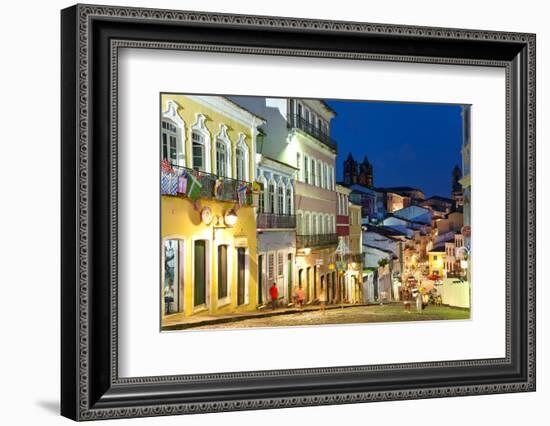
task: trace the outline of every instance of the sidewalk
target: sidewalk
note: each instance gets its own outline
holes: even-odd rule
[[[260,318],[305,312],[317,311],[321,309],[319,305],[307,305],[301,308],[294,307],[278,308],[274,311],[267,304],[263,309],[255,311],[242,313],[233,313],[225,315],[217,315],[199,314],[189,317],[185,317],[183,313],[177,313],[166,316],[162,318],[162,331],[179,330],[197,327],[205,325],[211,325],[243,320],[254,318]],[[326,306],[326,310],[355,307],[370,306],[366,304],[336,304]]]

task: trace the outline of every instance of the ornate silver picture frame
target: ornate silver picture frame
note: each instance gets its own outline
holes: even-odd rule
[[[243,410],[531,391],[535,391],[535,34],[517,33],[316,20],[87,5],[77,5],[61,11],[62,87],[61,155],[62,159],[62,265],[61,298],[62,335],[61,414],[74,420],[86,420]],[[117,146],[118,89],[121,77],[118,73],[119,50],[126,48],[178,51],[212,52],[317,58],[494,67],[504,69],[506,77],[506,175],[499,177],[506,182],[506,325],[505,357],[497,358],[344,366],[186,375],[119,377],[119,306],[125,302],[118,298],[118,204],[125,187],[119,186]]]

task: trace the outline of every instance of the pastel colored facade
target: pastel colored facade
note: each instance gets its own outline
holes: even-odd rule
[[[363,288],[362,284],[363,280],[363,266],[361,253],[362,251],[362,225],[361,206],[349,202],[349,250],[350,256],[348,264],[349,284],[350,288],[348,292],[351,303],[362,303],[364,298],[363,295]]]
[[[237,192],[238,186],[254,180],[257,129],[264,121],[259,117],[241,108],[226,98],[214,96],[192,96],[164,93],[161,97],[161,158],[171,164],[175,170],[201,182],[200,192],[191,199],[186,194],[161,195],[161,226],[162,248],[161,252],[162,310],[163,316],[178,313],[188,316],[199,314],[225,314],[256,309],[258,303],[257,278],[256,215],[251,203],[243,203]],[[216,193],[216,188],[222,187],[221,193]]]
[[[337,201],[336,228],[336,233],[338,238],[342,238],[346,240],[346,243],[349,247],[350,223],[350,213],[349,198],[351,193],[351,189],[338,184],[336,185]]]
[[[330,123],[335,114],[323,101],[311,99],[237,97],[231,97],[232,100],[247,109],[265,118],[267,122],[263,128],[265,136],[257,152],[298,169],[294,189],[294,209],[296,216],[296,257],[294,286],[303,287],[307,303],[316,300],[322,289],[327,291],[329,299],[334,296],[336,275],[333,265],[335,261],[334,253],[337,243],[336,230],[337,196],[335,190],[335,174],[336,144],[330,137]]]
[[[459,233],[461,229],[464,224],[464,216],[462,212],[451,212],[444,217],[435,221],[435,226],[438,235],[443,234],[448,232]]]
[[[444,246],[439,246],[429,251],[428,254],[429,276],[436,275],[443,279],[445,275],[445,253]]]
[[[296,246],[296,223],[294,211],[294,183],[297,169],[261,154],[256,154],[256,180],[260,185],[261,189],[258,198],[257,221],[258,282],[258,301],[260,305],[270,302],[269,289],[274,282],[278,289],[279,298],[278,305],[290,303],[294,278]]]
[[[410,198],[397,193],[391,192],[386,192],[386,198],[387,202],[386,206],[388,213],[393,213],[397,211],[405,208],[410,205]]]

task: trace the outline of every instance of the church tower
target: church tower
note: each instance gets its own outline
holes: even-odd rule
[[[359,181],[358,179],[359,184],[369,187],[373,187],[373,168],[366,155],[363,161],[359,167]]]
[[[344,162],[344,183],[348,185],[357,184],[357,172],[358,166],[350,152],[347,159]]]
[[[459,209],[459,207],[463,206],[463,190],[460,181],[462,177],[462,172],[456,164],[452,171],[452,179],[451,190],[452,198],[455,202],[455,208]]]

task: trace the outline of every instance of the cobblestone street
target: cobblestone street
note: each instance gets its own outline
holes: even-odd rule
[[[470,313],[469,309],[463,309],[444,307],[429,306],[421,313],[417,313],[412,307],[411,312],[406,312],[401,304],[379,305],[329,309],[323,313],[317,310],[313,311],[247,319],[220,324],[204,325],[193,327],[193,329],[215,329],[293,326],[316,325],[362,323],[396,322],[409,321],[463,319],[470,319]]]

